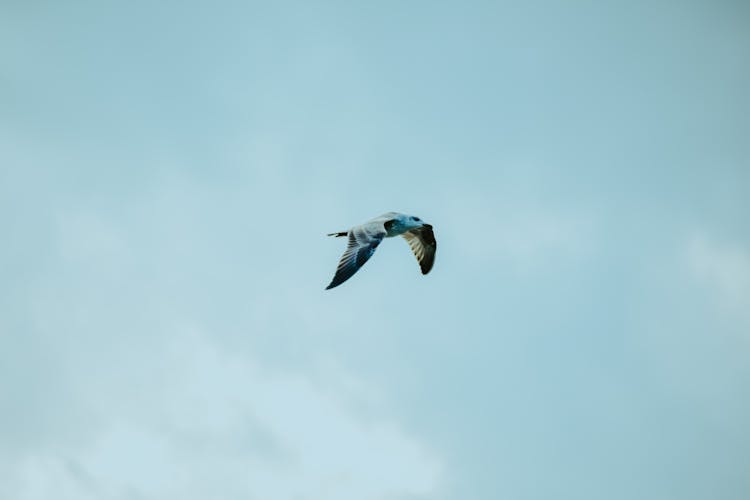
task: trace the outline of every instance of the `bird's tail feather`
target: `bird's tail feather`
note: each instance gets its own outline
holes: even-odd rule
[[[345,231],[341,232],[330,233],[326,236],[330,236],[341,237],[347,236],[348,232],[349,231]]]

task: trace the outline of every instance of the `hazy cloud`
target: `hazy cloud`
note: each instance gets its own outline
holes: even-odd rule
[[[719,306],[734,313],[750,319],[750,252],[742,246],[717,241],[704,234],[696,234],[689,240],[687,251],[687,261],[696,278],[712,291]]]
[[[219,351],[197,332],[189,329],[176,331],[156,357],[131,361],[138,370],[152,375],[150,385],[139,389],[158,392],[159,397],[142,399],[124,378],[105,373],[90,373],[92,379],[104,376],[109,382],[90,380],[92,387],[73,387],[74,391],[88,393],[82,413],[95,415],[96,427],[85,439],[52,449],[42,447],[5,466],[3,488],[8,496],[19,500],[51,498],[185,498],[197,495],[218,498],[315,498],[348,499],[354,496],[367,499],[435,497],[443,468],[435,454],[393,422],[359,415],[355,405],[301,373],[265,373],[247,358]],[[366,398],[367,390],[361,383],[357,383],[358,398]],[[83,420],[70,425],[85,427],[94,422]],[[349,374],[338,372],[340,378],[351,378]]]

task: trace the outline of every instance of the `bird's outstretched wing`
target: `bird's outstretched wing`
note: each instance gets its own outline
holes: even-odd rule
[[[326,290],[336,287],[347,280],[357,272],[373,254],[375,250],[385,236],[386,232],[382,225],[369,224],[354,227],[348,233],[348,246],[341,258],[335,275]]]
[[[427,223],[422,226],[408,231],[402,235],[405,238],[414,254],[419,262],[422,274],[428,274],[433,267],[436,249],[436,242],[433,231],[433,227]]]

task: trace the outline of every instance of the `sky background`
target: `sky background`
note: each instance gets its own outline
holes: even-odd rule
[[[516,2],[62,2],[5,0],[0,12],[0,499],[79,500],[307,500],[679,499],[746,500],[750,495],[750,6],[742,1]],[[391,210],[417,215],[434,225],[438,248],[434,271],[423,277],[405,241],[388,240],[353,280],[326,292],[345,242],[324,236]]]

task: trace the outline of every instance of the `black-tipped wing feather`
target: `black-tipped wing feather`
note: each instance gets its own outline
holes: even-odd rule
[[[377,247],[385,236],[385,231],[381,229],[369,231],[359,225],[348,232],[348,245],[346,250],[340,260],[337,270],[333,279],[326,289],[334,288],[347,280],[357,272],[366,262],[372,255]]]
[[[435,257],[436,247],[436,242],[433,231],[433,227],[425,223],[422,227],[416,228],[409,231],[401,235],[405,238],[418,261],[423,275],[429,273],[433,266]]]

